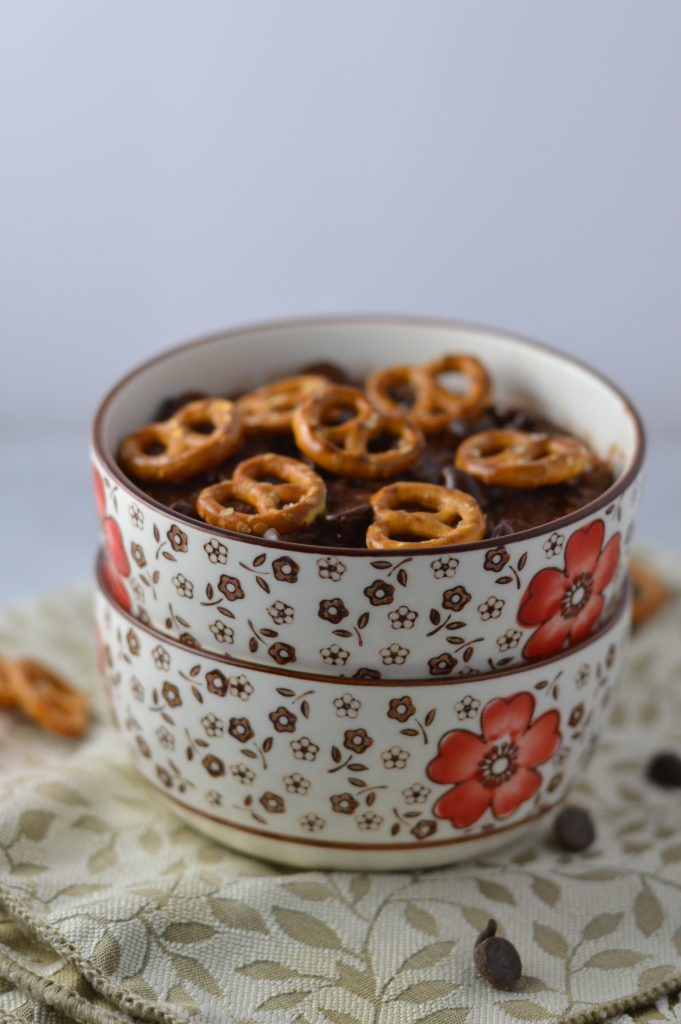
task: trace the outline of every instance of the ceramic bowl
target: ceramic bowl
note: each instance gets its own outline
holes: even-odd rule
[[[140,772],[194,827],[245,853],[302,867],[377,870],[429,867],[485,853],[538,822],[564,795],[586,763],[605,721],[629,622],[628,593],[624,591],[611,620],[579,645],[540,663],[485,674],[396,681],[338,678],[256,665],[189,648],[143,624],[117,604],[101,574],[96,606],[100,659],[115,717]]]
[[[271,665],[331,675],[400,678],[465,676],[469,670],[490,671],[552,655],[579,641],[605,622],[622,589],[638,497],[644,438],[637,414],[624,397],[597,373],[565,356],[516,336],[457,324],[399,320],[337,319],[270,324],[227,332],[176,348],[141,366],[112,389],[99,408],[94,426],[93,453],[98,505],[111,558],[118,571],[120,599],[159,630],[190,646]],[[148,498],[119,469],[115,456],[120,438],[152,418],[161,400],[190,388],[231,394],[295,371],[312,360],[337,360],[359,377],[378,366],[416,362],[450,351],[473,352],[490,368],[496,399],[533,409],[585,439],[612,464],[617,480],[600,498],[571,515],[509,537],[449,547],[395,552],[304,546],[232,534],[173,512]]]

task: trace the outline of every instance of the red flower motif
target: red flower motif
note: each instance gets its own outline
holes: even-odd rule
[[[99,629],[95,625],[95,638],[98,668],[100,672],[100,674],[105,675],[108,667],[108,662],[106,648]]]
[[[106,590],[115,603],[125,611],[131,611],[131,599],[121,578],[113,568],[108,557],[104,559],[102,567],[102,574]]]
[[[112,566],[120,576],[127,577],[130,575],[130,566],[127,554],[125,548],[120,528],[116,520],[111,517],[106,517],[103,521],[103,527],[104,537],[110,561]]]
[[[487,704],[481,716],[481,735],[465,730],[455,730],[448,733],[440,741],[438,754],[428,767],[428,776],[437,783],[452,783],[453,787],[441,797],[434,809],[437,816],[449,819],[455,828],[465,828],[477,821],[490,806],[496,819],[505,818],[536,793],[541,783],[541,774],[535,769],[554,754],[560,743],[559,711],[550,710],[531,723],[536,701],[530,693],[524,692],[507,699],[497,698]]]
[[[525,645],[523,653],[526,658],[543,658],[558,653],[565,645],[572,646],[586,638],[600,615],[604,604],[602,593],[614,576],[620,557],[620,534],[613,536],[606,546],[601,550],[605,530],[603,520],[597,520],[588,526],[573,533],[565,547],[565,566],[562,571],[556,568],[544,568],[533,577],[521,601],[518,613],[518,623],[524,626],[539,626]]]
[[[95,501],[97,514],[100,520],[103,520],[105,516],[105,506],[106,502],[104,486],[101,478],[96,469],[93,469],[93,480],[95,497]]]

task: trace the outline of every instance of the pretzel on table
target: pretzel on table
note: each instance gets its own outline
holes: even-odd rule
[[[659,575],[639,558],[631,558],[629,569],[633,587],[633,597],[632,618],[634,626],[639,626],[655,615],[666,602],[669,596],[668,591]]]
[[[58,673],[37,661],[30,659],[9,660],[0,658],[0,707],[5,709],[18,708],[39,725],[51,731],[70,738],[77,738],[86,731],[89,721],[87,698]]]

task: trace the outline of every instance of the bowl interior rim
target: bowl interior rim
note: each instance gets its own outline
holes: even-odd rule
[[[405,554],[434,556],[496,547],[526,540],[565,528],[588,517],[608,505],[628,489],[639,473],[644,459],[646,444],[645,429],[638,411],[626,394],[606,376],[585,362],[550,345],[510,331],[462,321],[413,316],[352,314],[323,316],[295,317],[260,321],[202,335],[166,349],[136,366],[113,385],[98,405],[91,428],[91,449],[122,489],[142,504],[159,512],[172,521],[176,520],[211,536],[220,536],[267,548],[313,555],[320,554],[346,558],[385,557]],[[543,524],[497,538],[488,538],[463,544],[434,546],[426,548],[374,549],[302,544],[283,539],[275,541],[222,529],[173,510],[148,495],[124,474],[103,443],[103,426],[110,405],[115,398],[135,377],[179,352],[211,344],[219,340],[284,328],[326,326],[335,324],[362,325],[370,324],[457,329],[513,341],[529,348],[547,352],[588,373],[619,398],[634,424],[636,439],[633,459],[626,471],[597,498],[571,513]]]
[[[506,668],[479,674],[452,676],[436,676],[412,679],[406,678],[366,679],[348,676],[329,676],[317,673],[261,664],[201,648],[193,648],[183,644],[177,639],[140,620],[119,605],[106,586],[102,571],[106,560],[105,554],[101,550],[97,557],[95,577],[98,591],[112,608],[132,625],[162,644],[168,644],[186,652],[194,651],[197,657],[248,671],[258,671],[282,677],[322,683],[330,683],[346,686],[372,686],[397,688],[459,684],[473,686],[478,683],[552,665],[568,656],[584,650],[600,639],[618,624],[629,605],[632,593],[632,585],[628,576],[615,605],[604,623],[595,631],[578,644],[561,651],[548,658],[511,665]]]

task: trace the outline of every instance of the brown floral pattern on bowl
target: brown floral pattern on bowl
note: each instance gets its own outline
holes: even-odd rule
[[[619,660],[619,649],[629,623],[624,600],[610,624],[574,650],[540,664],[463,678],[439,676],[400,683],[377,679],[350,679],[303,675],[251,665],[232,665],[165,639],[135,623],[100,589],[95,607],[105,672],[118,724],[142,774],[183,807],[231,830],[254,833],[272,841],[272,856],[276,856],[276,840],[344,849],[386,850],[437,847],[436,862],[452,859],[454,847],[469,840],[496,837],[508,829],[529,822],[560,800],[587,760],[604,723]]]
[[[104,475],[102,489],[115,526],[105,533],[118,602],[155,627],[191,646],[274,665],[296,665],[303,670],[348,676],[367,669],[392,677],[459,675],[505,667],[535,657],[548,657],[586,636],[605,619],[622,591],[638,488],[629,489],[605,511],[564,532],[522,541],[450,555],[344,558],[302,551],[293,556],[278,556],[270,549],[230,538],[217,542],[189,526],[168,525],[167,514],[152,508],[131,516],[136,504]],[[115,569],[124,565],[127,576]]]

